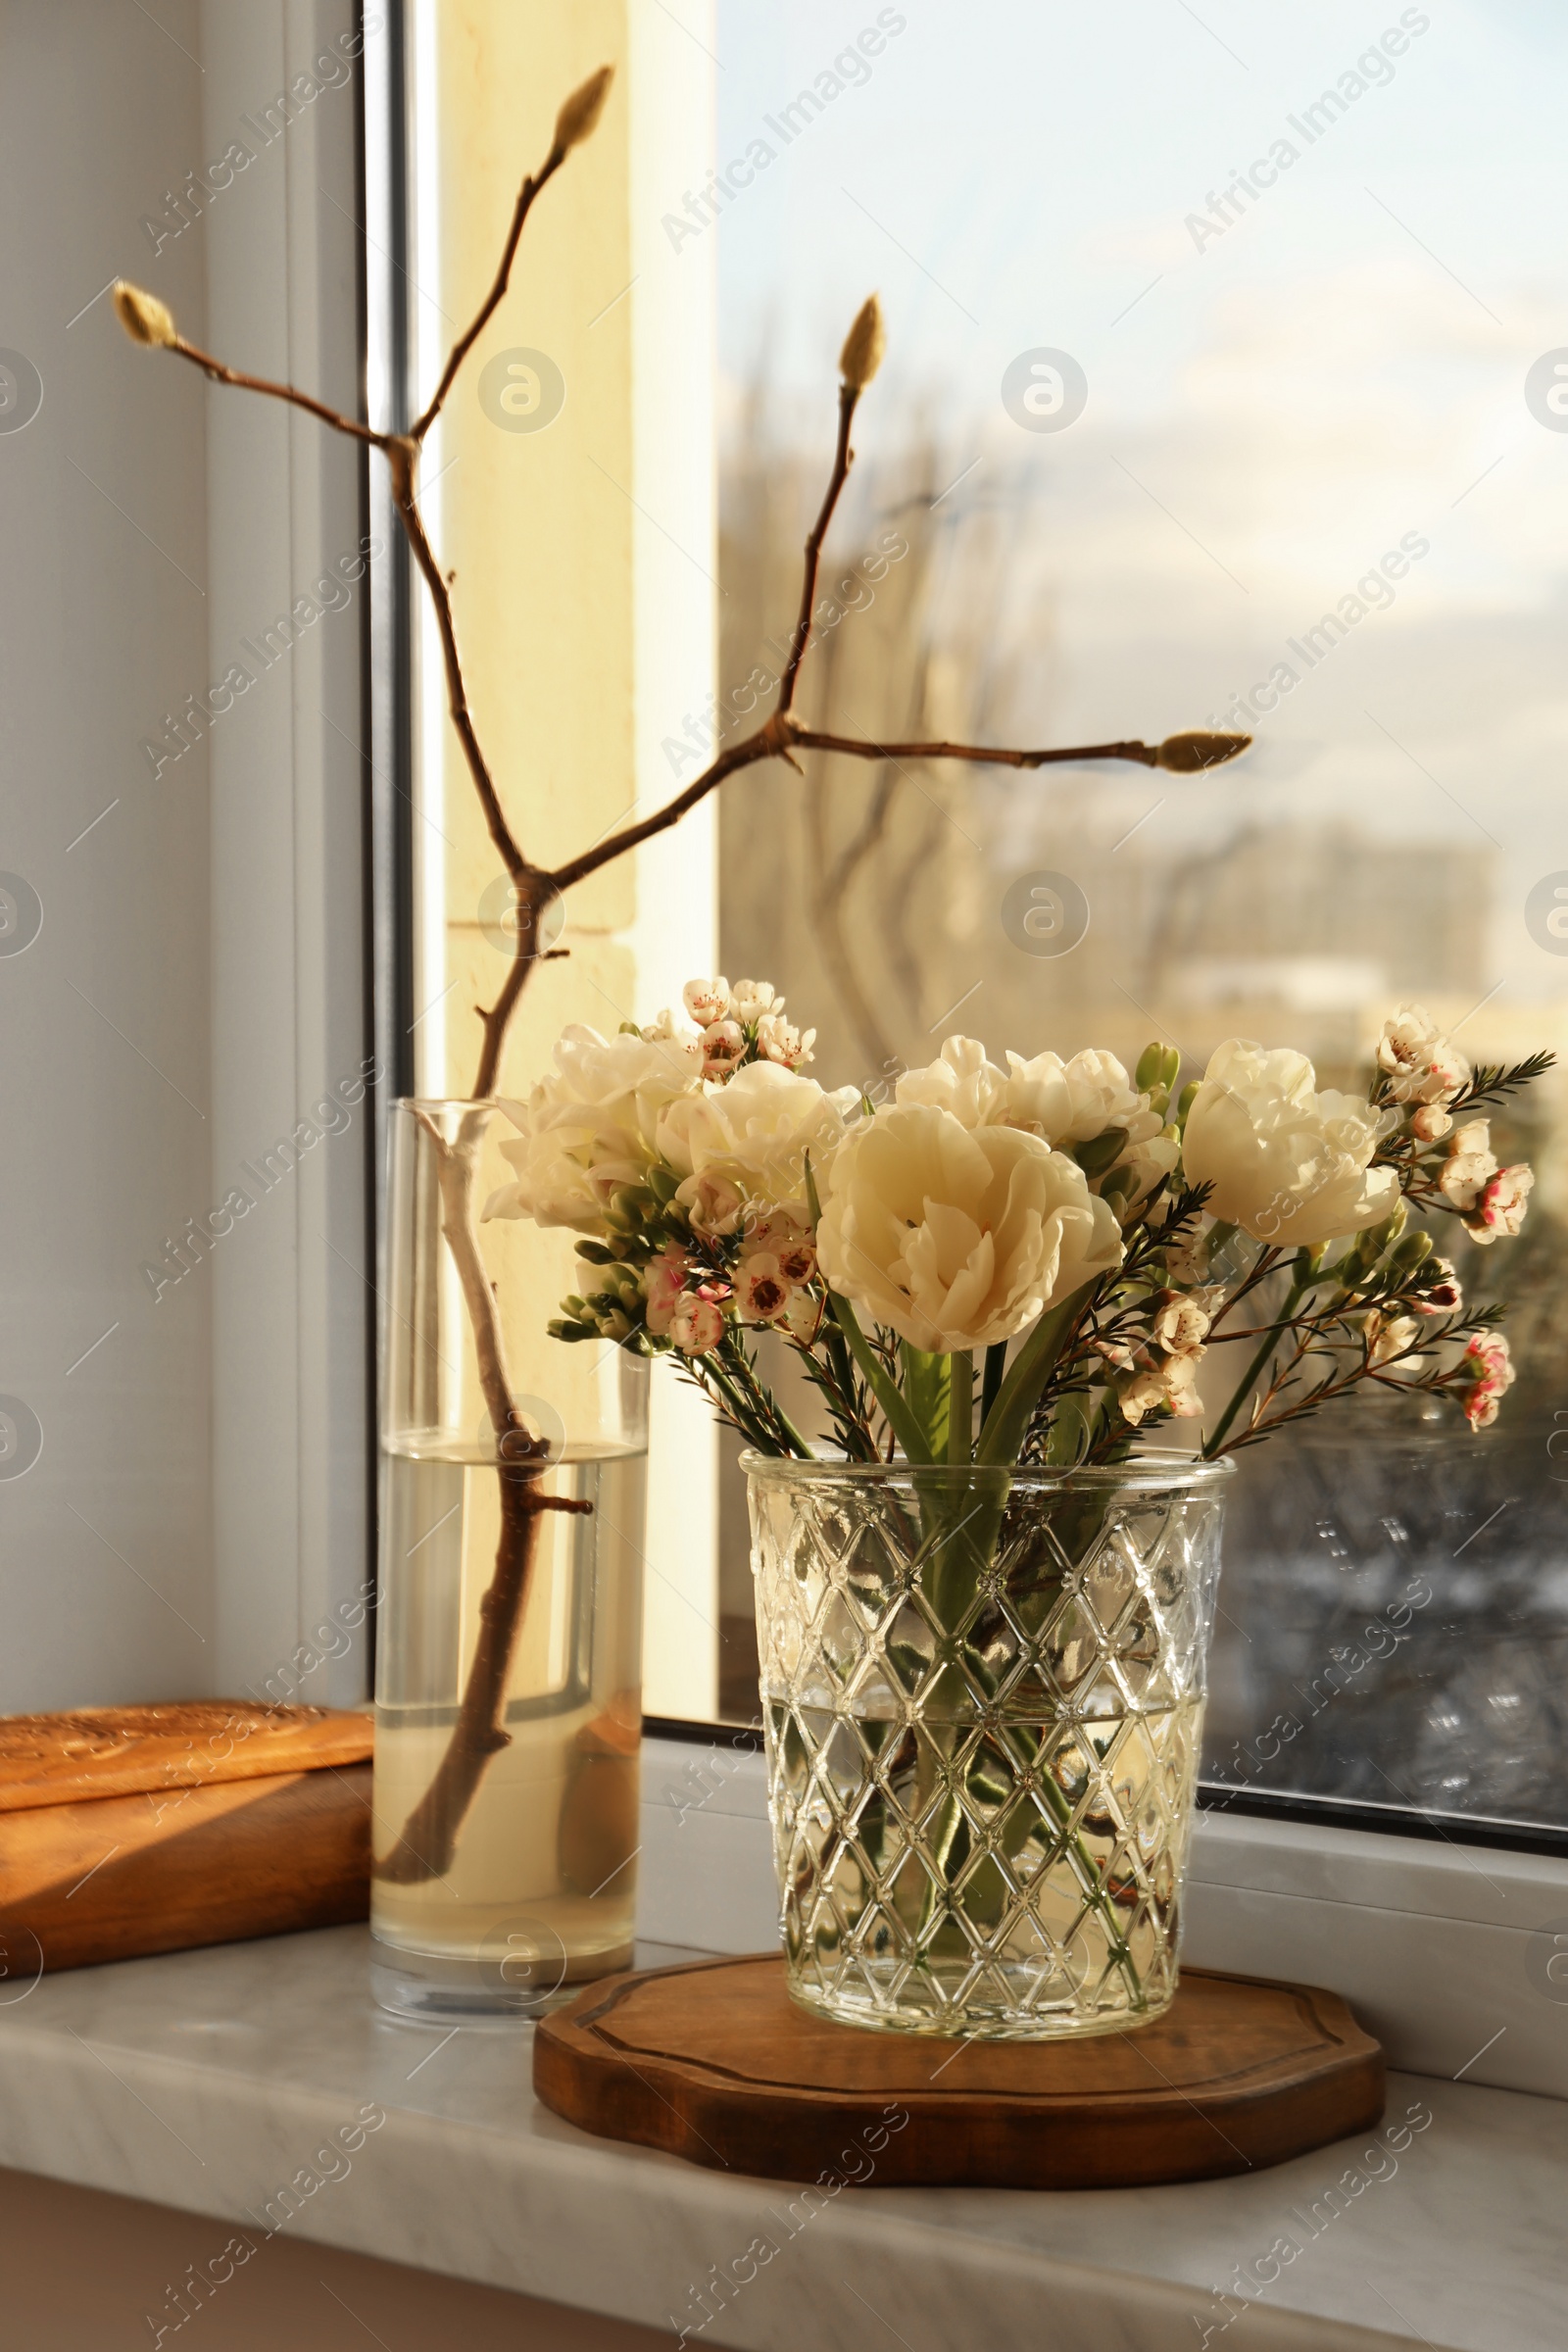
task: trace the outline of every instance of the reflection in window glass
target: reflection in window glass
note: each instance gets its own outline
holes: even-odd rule
[[[1193,13],[1136,0],[1108,20],[996,0],[978,17],[924,5],[761,11],[719,0],[719,178],[665,224],[695,269],[719,265],[723,419],[720,699],[679,773],[775,673],[832,445],[834,361],[845,324],[873,286],[888,312],[890,358],[859,415],[857,465],[823,573],[827,624],[800,706],[812,721],[864,735],[1087,745],[1211,723],[1256,733],[1246,763],[1196,783],[1125,765],[1016,772],[821,760],[730,787],[722,814],[725,970],[770,977],[819,1034],[817,1075],[876,1090],[960,1028],[993,1052],[1178,1043],[1190,1077],[1228,1035],[1300,1047],[1326,1085],[1358,1086],[1386,1011],[1419,998],[1477,1061],[1565,1044],[1568,840],[1559,778],[1568,457],[1568,351],[1557,302],[1556,127],[1568,82],[1568,23],[1540,5],[1285,12],[1232,0]],[[1541,1179],[1524,1238],[1488,1252],[1442,1238],[1475,1296],[1509,1291],[1519,1383],[1494,1433],[1367,1407],[1247,1458],[1228,1537],[1207,1777],[1232,1786],[1541,1826],[1565,1826],[1568,1396],[1561,1384],[1563,1091],[1554,1075],[1494,1135]],[[743,1500],[733,1478],[726,1503],[725,1712],[750,1716]]]

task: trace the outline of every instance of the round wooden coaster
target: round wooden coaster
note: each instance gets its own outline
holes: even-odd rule
[[[713,2168],[787,2180],[1050,2188],[1130,2185],[1217,2177],[1274,2164],[1377,2124],[1385,2103],[1384,2055],[1338,1995],[1316,1988],[1184,1969],[1175,2002],[1160,2020],[1133,2031],[1063,2042],[965,2041],[861,2031],[819,2020],[790,2001],[778,1954],[716,1959],[607,1980],[536,2028],[533,2085],[545,2105],[587,2132],[662,2149]]]

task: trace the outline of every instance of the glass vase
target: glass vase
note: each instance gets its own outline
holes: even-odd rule
[[[1201,1735],[1226,1464],[1153,1453],[1115,1468],[1066,1471],[785,1460],[747,1455],[771,1816],[789,1990],[802,2005],[849,2025],[936,2034],[1036,2039],[1109,2032],[1159,2016],[1176,1992],[1182,1898]]]
[[[382,1349],[382,1459],[371,1913],[373,1991],[383,2005],[409,2014],[534,2015],[631,1959],[636,1884],[643,1525],[648,1365],[612,1344],[567,1346],[547,1336],[547,1320],[578,1283],[573,1235],[482,1213],[514,1173],[498,1147],[516,1132],[497,1103],[405,1101],[393,1106]]]

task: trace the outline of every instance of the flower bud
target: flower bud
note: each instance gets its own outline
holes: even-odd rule
[[[122,326],[133,340],[147,346],[172,348],[176,343],[177,333],[172,313],[161,300],[126,281],[117,279],[113,292],[114,306]]]
[[[1156,1040],[1145,1048],[1136,1064],[1133,1083],[1138,1092],[1150,1093],[1162,1083],[1165,1056],[1163,1048]]]
[[[1223,731],[1190,730],[1166,737],[1157,748],[1155,765],[1167,771],[1184,774],[1200,772],[1229,760],[1248,749],[1253,739],[1250,734]]]
[[[1181,1054],[1179,1048],[1172,1046],[1164,1049],[1159,1084],[1167,1093],[1174,1084],[1180,1068]]]
[[[845,340],[840,357],[840,374],[844,385],[857,392],[862,391],[874,377],[882,362],[886,345],[885,328],[878,297],[873,293],[862,305]]]
[[[553,145],[564,154],[590,136],[600,121],[613,75],[613,66],[606,65],[595,72],[564,101],[557,118]]]
[[[1434,1246],[1431,1234],[1422,1227],[1402,1236],[1392,1254],[1392,1265],[1401,1272],[1407,1272],[1422,1264],[1433,1251]]]
[[[1177,1101],[1175,1123],[1179,1129],[1184,1129],[1191,1110],[1199,1093],[1201,1081],[1194,1079],[1184,1087]]]
[[[1107,1171],[1120,1156],[1127,1144],[1126,1129],[1112,1126],[1089,1141],[1069,1145],[1070,1154],[1091,1181]]]

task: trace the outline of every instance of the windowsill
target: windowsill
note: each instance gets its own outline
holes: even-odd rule
[[[1391,2078],[1390,2123],[1419,2103],[1434,2119],[1371,2180],[1357,2139],[1246,2179],[1166,2188],[1077,2194],[868,2188],[839,2198],[805,2226],[788,2211],[798,2187],[726,2176],[577,2132],[534,2102],[527,2029],[406,2026],[375,2011],[367,1993],[367,1931],[348,1928],[51,1976],[0,2015],[0,2164],[215,2216],[215,2256],[233,2226],[257,2231],[267,2204],[321,2149],[373,2102],[387,2119],[287,2224],[289,2233],[671,2329],[702,2320],[693,2290],[762,2236],[779,2250],[707,2331],[707,2341],[783,2352],[808,2330],[827,2352],[864,2352],[868,2305],[913,2352],[1037,2340],[1048,2310],[1054,2352],[1115,2344],[1132,2352],[1217,2340],[1226,2310],[1211,2293],[1288,2235],[1301,2248],[1246,2317],[1247,2342],[1266,2348],[1427,2343],[1450,2352],[1557,2352],[1568,2295],[1568,2249],[1558,2225],[1568,2191],[1568,2106],[1552,2099],[1401,2073]],[[1363,2183],[1330,2222],[1322,2200],[1353,2166]],[[687,1954],[653,1945],[651,1964]]]

